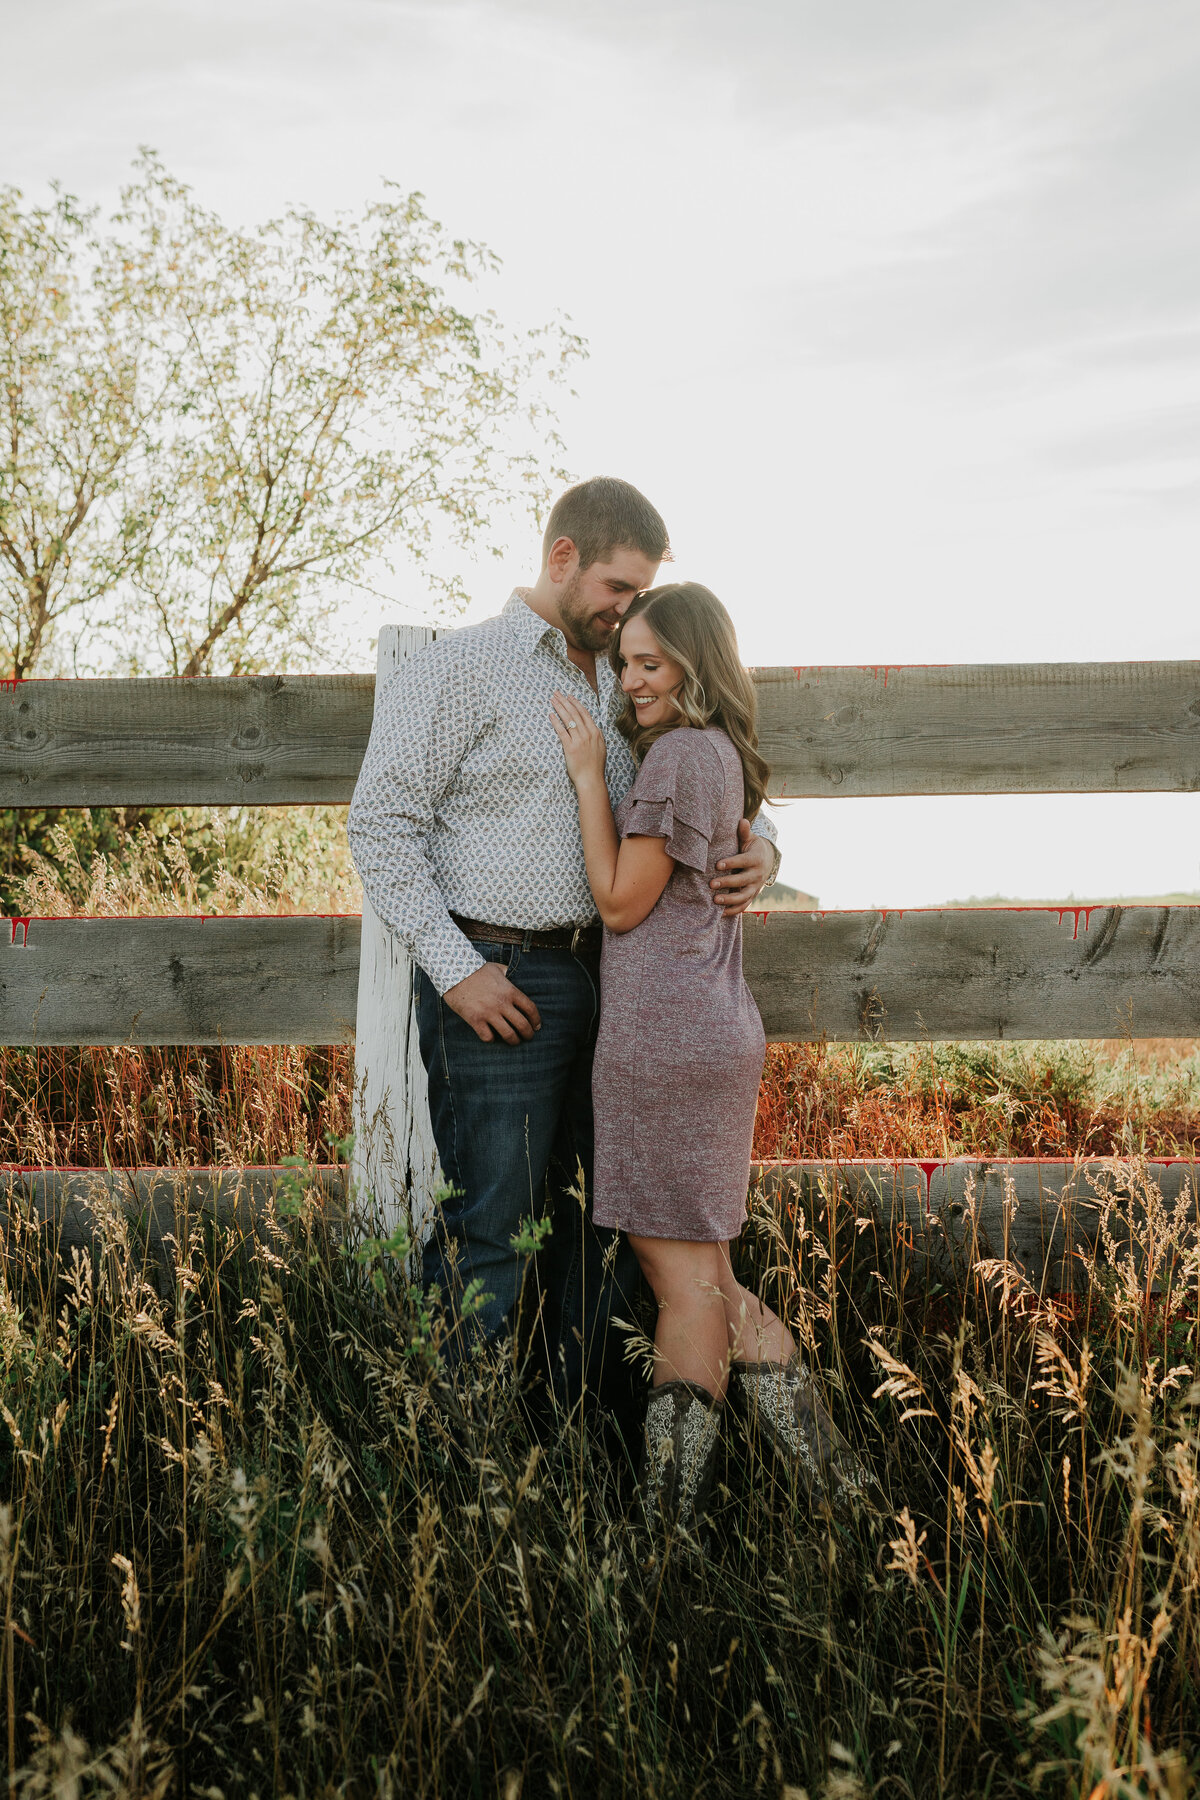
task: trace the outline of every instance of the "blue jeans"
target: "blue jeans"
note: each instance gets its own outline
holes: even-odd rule
[[[635,1381],[623,1356],[623,1336],[610,1321],[633,1318],[642,1276],[624,1235],[592,1224],[591,1216],[593,1129],[591,1074],[599,1010],[599,953],[478,942],[475,946],[485,959],[506,964],[509,977],[538,1007],[542,1027],[529,1041],[484,1043],[417,970],[416,997],[421,1053],[427,1071],[433,1131],[446,1182],[455,1191],[439,1210],[437,1225],[424,1254],[423,1276],[447,1297],[452,1316],[466,1282],[479,1279],[485,1299],[469,1330],[489,1340],[511,1333],[546,1375],[560,1401],[572,1406],[586,1389],[620,1414],[634,1403]],[[536,1255],[514,1249],[512,1241],[532,1219],[549,1221],[550,1234]]]

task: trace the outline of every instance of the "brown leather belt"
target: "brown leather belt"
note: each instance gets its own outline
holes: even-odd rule
[[[599,924],[543,930],[530,930],[494,925],[460,916],[451,911],[450,919],[469,940],[497,942],[531,948],[565,949],[573,952],[579,950],[599,950],[602,940],[602,928]]]

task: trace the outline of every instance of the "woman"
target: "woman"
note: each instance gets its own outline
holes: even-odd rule
[[[640,766],[633,787],[613,816],[604,776],[605,742],[590,713],[567,695],[556,693],[551,715],[577,795],[588,879],[604,926],[601,1023],[594,1064],[596,1133],[593,1213],[596,1223],[625,1230],[658,1303],[653,1384],[646,1425],[646,1470],[650,1510],[688,1528],[701,1517],[710,1484],[723,1404],[729,1386],[819,1500],[864,1488],[865,1474],[827,1417],[785,1324],[733,1276],[729,1252],[745,1221],[751,1142],[765,1046],[762,1023],[742,973],[742,923],[715,906],[709,886],[717,860],[736,851],[738,820],[754,817],[765,797],[768,770],[756,747],[754,686],[740,661],[732,621],[716,597],[699,583],[676,583],[638,594],[621,623],[610,652],[628,701],[620,725]]]

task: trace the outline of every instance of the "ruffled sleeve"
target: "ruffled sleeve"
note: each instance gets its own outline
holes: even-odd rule
[[[631,790],[621,836],[664,837],[666,851],[675,861],[703,873],[707,871],[712,836],[724,793],[725,779],[719,758],[699,731],[681,727],[666,733],[651,745]]]

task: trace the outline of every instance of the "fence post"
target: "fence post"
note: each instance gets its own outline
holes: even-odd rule
[[[413,963],[394,936],[380,923],[364,894],[356,1026],[353,1181],[360,1207],[368,1211],[375,1228],[388,1235],[403,1223],[418,1244],[426,1237],[433,1215],[433,1196],[441,1177],[429,1117],[426,1073],[420,1058],[413,994]],[[435,640],[432,627],[386,625],[379,629],[376,694],[408,654]]]

